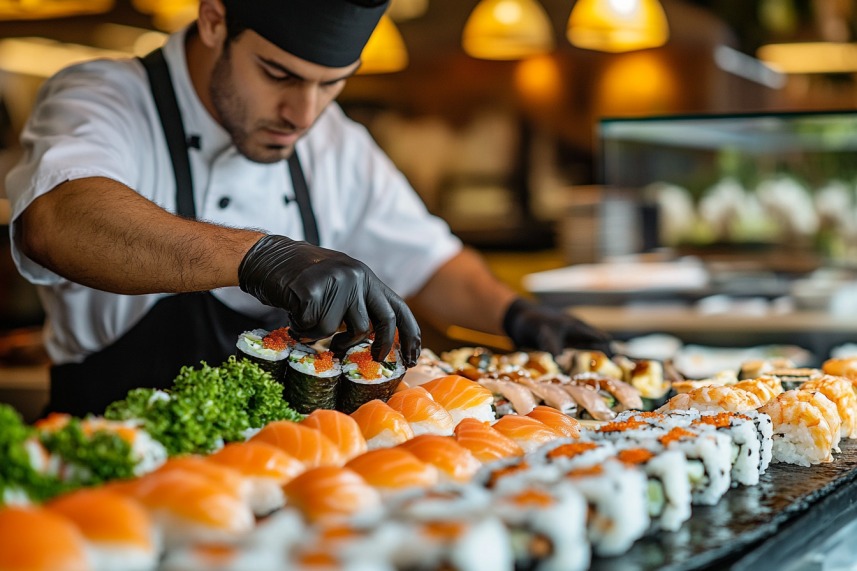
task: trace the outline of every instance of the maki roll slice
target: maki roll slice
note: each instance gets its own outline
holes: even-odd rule
[[[336,409],[338,387],[342,370],[340,362],[330,350],[321,352],[307,345],[297,344],[292,350],[288,359],[288,371],[286,375],[284,395],[290,406],[302,414],[308,414],[317,409]]]
[[[288,328],[284,327],[269,332],[264,329],[256,329],[249,331],[245,331],[239,335],[236,345],[238,352],[238,357],[246,358],[257,364],[264,370],[270,373],[277,382],[283,383],[285,378],[288,364],[288,359],[292,347],[296,345],[296,341],[288,334]]]
[[[371,343],[361,343],[348,350],[343,360],[342,367],[342,380],[337,400],[337,409],[349,415],[367,402],[376,399],[386,402],[393,394],[404,376],[406,368],[403,364],[398,348],[394,347],[381,362],[373,360],[371,353]]]

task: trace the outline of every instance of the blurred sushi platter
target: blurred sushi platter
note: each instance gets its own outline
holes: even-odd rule
[[[237,338],[236,354],[220,366],[183,367],[170,390],[136,389],[109,407],[103,417],[75,418],[57,413],[28,426],[11,408],[0,405],[0,570],[273,570],[286,569],[459,570],[712,569],[742,562],[780,537],[800,546],[793,524],[831,520],[857,501],[857,359],[830,359],[821,369],[799,368],[785,358],[754,360],[704,379],[683,379],[668,363],[573,349],[558,356],[533,352],[497,354],[481,347],[465,347],[439,355],[425,349],[417,366],[406,370],[396,347],[376,361],[371,339],[335,356],[323,343],[306,346],[281,329],[246,331]]]

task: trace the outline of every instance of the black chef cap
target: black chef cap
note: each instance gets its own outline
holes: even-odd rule
[[[328,67],[345,67],[357,61],[372,32],[386,9],[389,0],[223,0],[227,11],[241,25],[252,30],[290,54],[311,62]]]

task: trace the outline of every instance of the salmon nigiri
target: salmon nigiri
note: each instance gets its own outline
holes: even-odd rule
[[[505,436],[490,426],[489,422],[484,422],[473,419],[464,419],[456,426],[455,433],[456,442],[471,451],[476,459],[481,462],[486,463],[505,458],[522,456],[525,451],[513,440]]]
[[[321,432],[337,445],[345,460],[349,460],[354,457],[367,451],[367,444],[358,424],[353,418],[339,411],[326,409],[317,409],[303,419],[300,424],[313,428]]]
[[[381,505],[381,499],[379,493],[354,471],[344,468],[329,466],[324,466],[308,470],[288,483],[284,488],[289,503],[297,508],[310,523],[336,523],[357,514],[377,511]]]
[[[400,448],[385,448],[370,451],[351,460],[346,466],[358,474],[370,485],[382,491],[394,491],[414,487],[426,487],[436,484],[438,480],[438,471],[433,465],[425,463],[409,452]]]
[[[543,444],[562,437],[560,433],[538,420],[526,416],[512,415],[506,415],[495,422],[492,426],[495,430],[515,441],[526,452],[531,452]]]
[[[94,568],[103,570],[126,569],[130,571],[156,569],[159,556],[159,540],[156,535],[154,524],[145,508],[134,499],[106,489],[83,489],[61,496],[46,504],[47,509],[64,517],[73,523],[84,536],[92,554]]]
[[[336,444],[320,431],[291,421],[282,420],[269,423],[260,431],[249,440],[253,442],[263,442],[274,445],[283,450],[303,463],[307,469],[325,465],[340,466],[346,461]]]
[[[415,387],[394,393],[387,402],[389,406],[403,415],[410,425],[416,435],[426,434],[451,435],[455,425],[452,417],[449,412],[432,398],[431,394],[422,387]]]
[[[176,470],[183,472],[192,472],[197,475],[205,478],[213,483],[235,492],[249,505],[252,488],[249,480],[238,471],[225,465],[208,461],[207,457],[191,455],[173,457],[153,473],[164,473]]]
[[[579,438],[580,434],[580,422],[555,408],[541,405],[536,407],[530,412],[526,416],[533,418],[545,424],[562,435],[569,438]]]
[[[376,399],[367,402],[350,415],[357,423],[366,440],[369,450],[393,446],[414,437],[413,430],[403,415],[380,400]]]
[[[495,417],[493,407],[493,395],[491,391],[477,383],[459,375],[448,375],[421,385],[426,390],[431,394],[435,401],[445,408],[452,416],[455,424],[466,418],[473,418],[485,421],[493,421]]]
[[[282,486],[305,470],[303,463],[275,446],[260,441],[258,442],[239,442],[227,444],[224,448],[205,458],[209,462],[226,467],[241,473],[249,484],[248,502],[256,515],[265,515],[283,506],[285,502]]]
[[[406,450],[422,461],[434,465],[439,471],[442,479],[458,482],[468,482],[480,468],[481,464],[468,449],[457,443],[453,437],[424,434],[416,437],[399,445],[399,448]]]
[[[0,569],[12,571],[85,571],[93,568],[87,555],[84,537],[71,521],[64,517],[43,508],[31,507],[6,507],[0,510]]]

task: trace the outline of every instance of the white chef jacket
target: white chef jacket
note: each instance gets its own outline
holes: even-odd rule
[[[23,255],[15,239],[16,220],[32,201],[63,182],[88,177],[107,177],[126,185],[169,211],[176,211],[175,179],[167,145],[143,66],[137,59],[92,61],[63,70],[44,84],[22,135],[24,158],[8,175],[6,187],[12,206],[12,254],[20,273],[37,286],[47,317],[44,342],[54,364],[77,362],[112,343],[132,327],[164,294],[126,296],[95,290],[65,279]],[[336,103],[329,105],[297,146],[318,224],[321,246],[345,253],[366,263],[386,284],[403,297],[415,293],[441,265],[461,250],[461,244],[443,221],[429,214],[416,193],[363,127],[348,119]],[[206,111],[190,82],[185,55],[185,30],[172,35],[164,48],[187,136],[199,136],[200,148],[189,150],[197,219],[233,227],[255,228],[265,232],[303,240],[303,228],[286,161],[273,164],[253,163],[238,153],[226,131]],[[253,318],[275,311],[234,286],[211,292],[224,304]]]

